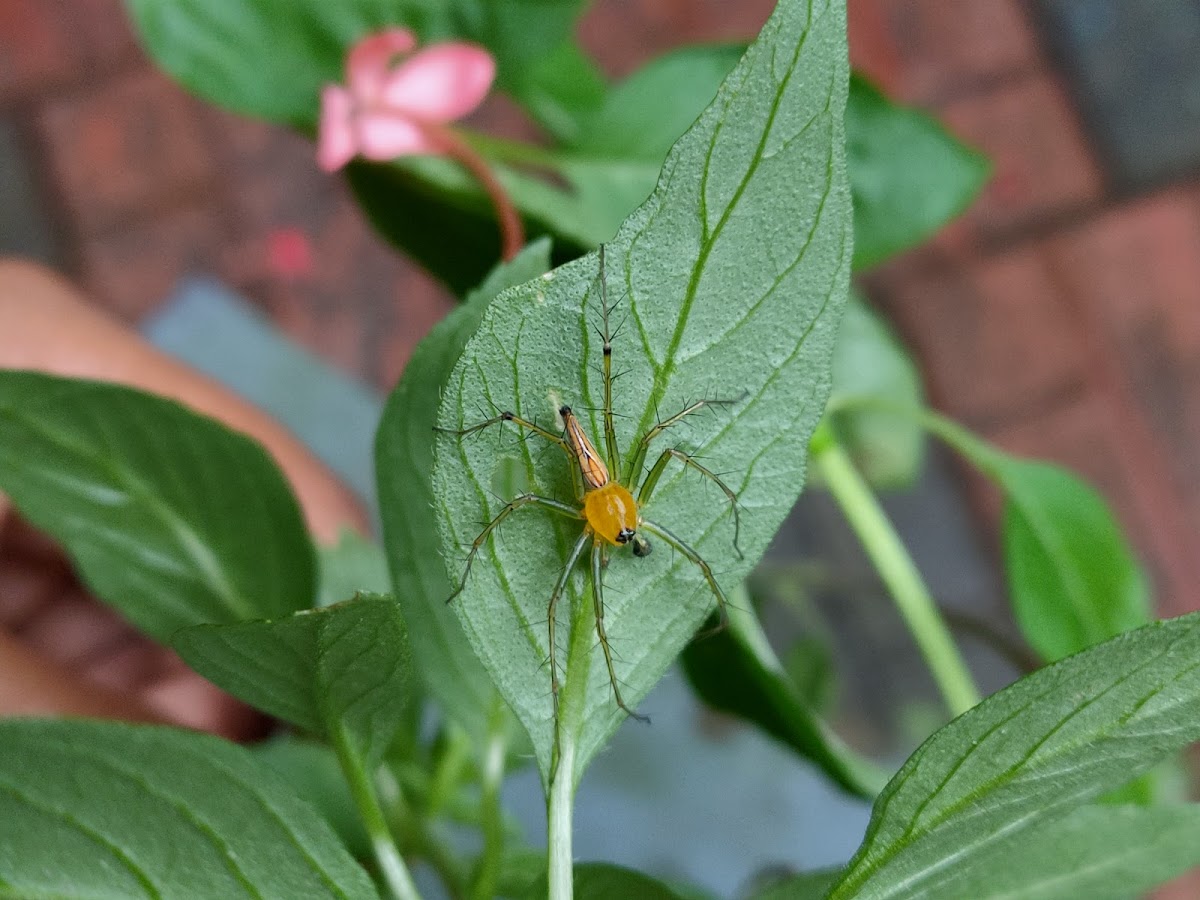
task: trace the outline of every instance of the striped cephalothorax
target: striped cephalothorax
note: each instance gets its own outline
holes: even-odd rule
[[[664,449],[638,484],[651,443],[668,428],[703,408],[733,405],[737,400],[703,399],[694,402],[650,428],[636,444],[622,481],[613,478],[622,471],[615,433],[612,394],[612,337],[604,264],[604,246],[600,246],[600,263],[602,362],[606,460],[591,441],[569,405],[559,407],[563,432],[557,434],[506,410],[486,420],[462,429],[438,429],[462,437],[507,422],[560,446],[572,459],[571,471],[576,503],[572,504],[528,492],[510,500],[472,542],[459,585],[446,602],[452,601],[465,587],[474,558],[503,520],[517,510],[527,506],[539,507],[585,523],[581,534],[572,548],[548,602],[549,666],[554,709],[557,716],[559,684],[556,657],[556,613],[558,601],[566,590],[571,575],[590,543],[592,588],[597,633],[617,705],[633,718],[644,719],[623,701],[604,622],[603,577],[609,550],[629,545],[636,557],[648,557],[653,547],[641,532],[649,532],[681,553],[699,568],[716,599],[723,622],[726,616],[726,598],[711,569],[697,551],[670,530],[645,518],[642,513],[668,463],[674,459],[715,483],[730,502],[734,524],[733,547],[740,557],[738,538],[740,527],[736,495],[718,476],[687,453],[677,448]]]

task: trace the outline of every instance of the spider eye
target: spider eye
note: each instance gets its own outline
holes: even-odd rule
[[[633,536],[633,552],[636,557],[643,558],[651,554],[653,547],[648,541],[641,537]]]
[[[622,528],[616,536],[616,543],[623,545],[635,538],[635,531],[628,528]],[[636,540],[635,542],[635,551],[636,549]]]

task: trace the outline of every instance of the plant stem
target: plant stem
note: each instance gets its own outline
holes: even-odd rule
[[[374,854],[384,881],[395,900],[421,900],[416,887],[389,830],[377,796],[375,786],[358,753],[352,748],[346,735],[341,728],[334,728],[331,738],[345,777],[365,828],[370,838]]]
[[[478,181],[490,198],[495,209],[501,233],[502,257],[505,261],[513,259],[524,246],[524,232],[522,220],[506,190],[500,182],[485,158],[481,155],[463,138],[451,129],[439,123],[425,122],[423,127],[445,155],[459,163]]]
[[[469,739],[459,728],[450,724],[445,732],[445,743],[428,788],[425,815],[432,818],[440,814],[449,803],[454,792],[458,790],[466,767],[470,760],[471,750]]]
[[[504,845],[504,834],[500,803],[500,791],[504,775],[507,746],[507,729],[503,701],[497,696],[494,702],[488,725],[488,738],[482,763],[481,782],[481,811],[484,845],[471,894],[479,900],[491,900],[499,873]]]
[[[553,769],[548,800],[548,866],[549,900],[571,900],[573,893],[573,866],[572,831],[575,751],[574,734],[566,729],[560,729],[556,763]]]
[[[812,460],[820,469],[826,484],[856,533],[889,591],[925,659],[950,711],[956,716],[976,705],[981,698],[971,675],[958,651],[923,579],[872,491],[828,427],[822,424],[812,442]]]

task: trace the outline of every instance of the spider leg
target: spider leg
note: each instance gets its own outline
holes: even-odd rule
[[[597,537],[593,539],[592,566],[593,595],[595,610],[596,630],[605,658],[611,685],[617,706],[638,721],[649,722],[649,718],[636,712],[626,705],[621,694],[613,663],[612,652],[604,625],[603,581],[604,561],[604,550],[601,540]]]
[[[483,529],[473,542],[467,558],[462,577],[457,587],[446,601],[448,603],[454,600],[464,589],[475,557],[490,536],[503,520],[520,508],[531,505],[540,506],[573,519],[581,519],[581,514],[578,509],[560,501],[533,494],[522,494],[507,503],[501,510]]]
[[[733,512],[734,530],[733,546],[739,558],[744,558],[738,542],[740,531],[740,520],[736,494],[728,487],[718,475],[700,463],[692,456],[674,447],[663,451],[645,478],[638,493],[637,502],[639,508],[645,506],[650,500],[653,492],[666,466],[672,458],[678,459],[687,467],[693,468],[716,484],[729,500]]]
[[[435,426],[434,431],[454,435],[460,438],[482,431],[494,425],[510,422],[519,427],[538,435],[559,446],[569,457],[574,496],[578,499],[583,497],[583,488],[575,461],[575,455],[565,438],[546,429],[509,411],[505,410],[492,417],[462,429],[450,429]]]
[[[599,248],[599,273],[601,296],[603,355],[604,423],[606,450],[610,469],[615,475],[621,473],[620,458],[615,432],[612,396],[612,387],[614,379],[612,372],[612,347],[611,342],[614,335],[610,329],[610,316],[611,308],[608,301],[606,277],[606,263],[605,248],[602,243]]]
[[[692,402],[675,414],[659,421],[649,429],[639,442],[634,452],[626,477],[625,483],[635,483],[639,479],[651,442],[669,428],[692,414],[709,407],[727,407],[737,403],[744,399],[748,392],[743,392],[739,397],[724,399],[703,399]]]
[[[720,623],[716,630],[724,628],[728,623],[728,602],[709,565],[696,550],[668,529],[651,521],[642,519],[640,526],[665,541],[699,567],[718,603]]]
[[[549,599],[547,624],[549,640],[549,664],[551,676],[551,689],[553,700],[555,720],[558,718],[559,685],[557,673],[556,648],[556,607],[569,582],[570,576],[592,535],[589,529],[585,529],[573,547]]]

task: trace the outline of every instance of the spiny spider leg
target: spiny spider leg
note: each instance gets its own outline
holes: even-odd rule
[[[596,627],[597,633],[604,655],[616,704],[630,716],[638,721],[649,722],[649,718],[636,712],[625,704],[621,694],[613,663],[612,651],[605,631],[603,594],[604,552],[601,540],[597,538],[593,540],[592,561],[592,577]]]
[[[635,483],[640,476],[650,444],[656,438],[668,428],[694,413],[708,407],[726,407],[739,402],[747,396],[745,391],[740,397],[725,399],[705,399],[694,401],[672,416],[661,420],[646,432],[636,447],[629,469],[625,474],[627,483]]]
[[[605,247],[602,243],[599,248],[599,263],[603,333],[602,337],[604,406],[604,419],[605,441],[609,467],[616,477],[621,472],[619,452],[615,432],[612,396],[612,387],[614,379],[612,372],[612,336],[609,325],[610,308],[608,302],[606,278],[606,262]]]
[[[473,542],[467,558],[463,574],[459,584],[446,602],[451,602],[464,590],[474,558],[488,538],[503,520],[518,509],[530,505],[540,506],[576,520],[582,517],[580,511],[574,507],[560,501],[533,494],[521,494],[509,501],[504,507],[483,529]]]
[[[570,576],[592,535],[590,531],[585,529],[573,547],[551,595],[548,605],[549,661],[551,676],[551,687],[555,720],[558,716],[559,684],[557,674],[556,645],[556,607],[569,582]]]
[[[714,630],[720,630],[728,625],[728,607],[727,600],[715,577],[709,564],[701,557],[697,551],[665,527],[645,519],[641,519],[641,527],[662,539],[681,553],[701,569],[704,577],[717,600],[719,609],[720,625]]]
[[[730,501],[733,514],[735,532],[733,540],[733,546],[739,558],[745,558],[739,546],[740,524],[737,496],[723,481],[720,477],[688,454],[674,447],[663,451],[643,482],[637,497],[638,508],[642,508],[648,503],[663,471],[671,458],[679,459],[687,467],[693,468],[716,484]]]
[[[579,501],[583,495],[583,487],[577,467],[574,463],[575,455],[565,438],[546,429],[531,421],[522,418],[506,410],[490,418],[463,429],[454,429],[435,427],[434,431],[455,435],[461,438],[500,423],[509,422],[536,434],[557,445],[567,454],[570,462],[568,467],[571,473],[574,496]]]

